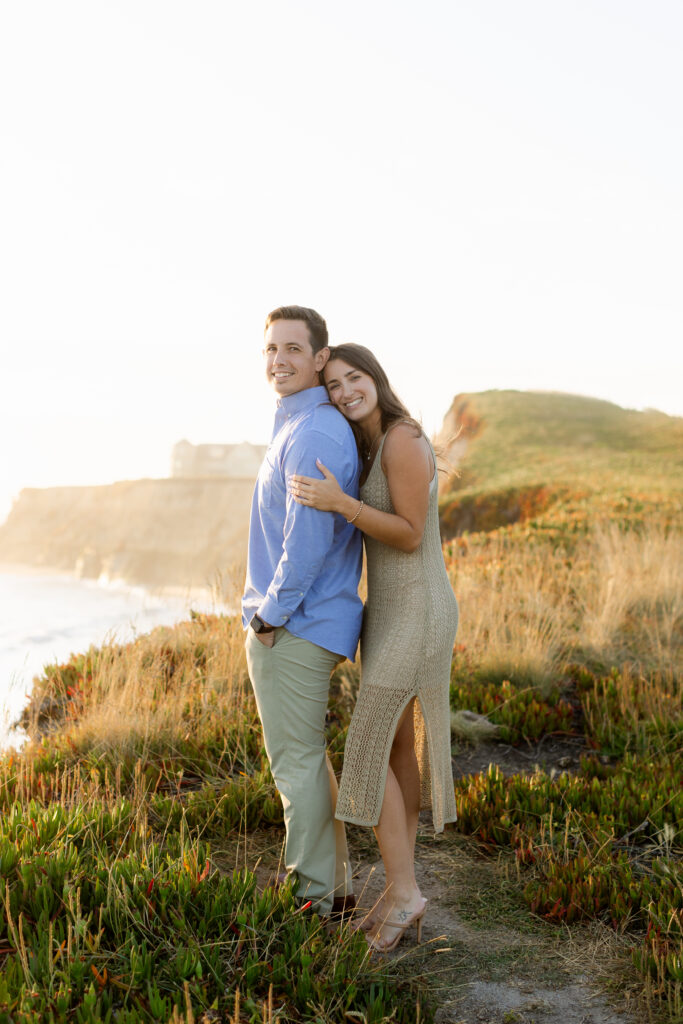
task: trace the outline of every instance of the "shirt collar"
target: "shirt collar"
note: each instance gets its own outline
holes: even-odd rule
[[[285,415],[290,416],[297,413],[320,404],[329,402],[329,398],[325,387],[321,386],[307,388],[290,395],[284,396],[278,399],[278,411],[282,411]]]

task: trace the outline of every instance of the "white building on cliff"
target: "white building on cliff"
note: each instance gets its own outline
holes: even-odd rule
[[[193,445],[184,439],[173,446],[172,455],[171,476],[189,478],[212,476],[232,478],[255,478],[266,451],[266,446],[256,445],[246,442],[231,445],[211,444]]]

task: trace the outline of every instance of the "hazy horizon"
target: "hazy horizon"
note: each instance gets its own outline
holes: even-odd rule
[[[0,328],[5,354],[1,411],[0,522],[20,489],[168,476],[173,443],[265,443],[272,422],[273,396],[263,376],[260,352],[265,314],[289,301],[314,306],[327,318],[332,342],[356,341],[375,350],[397,391],[430,433],[437,429],[455,394],[496,389],[562,391],[682,416],[683,324],[683,137],[675,129],[683,86],[683,6],[669,0],[645,7],[634,0],[548,5],[539,0],[473,0],[321,5],[309,0],[236,7],[213,0],[191,10],[177,0],[123,0],[115,6],[40,1],[3,9],[0,39],[0,85],[10,101],[0,109],[0,193],[3,198]]]
[[[82,481],[76,480],[46,485],[50,487],[65,487],[102,486],[134,479],[142,479],[126,476],[116,480]],[[592,395],[584,395],[574,392],[568,392],[555,388],[539,389],[527,389],[529,393],[569,395],[576,397],[608,402],[619,405],[611,400]],[[190,442],[194,445],[209,444],[238,444],[245,442],[257,445],[267,445],[268,437],[258,440],[243,438],[239,441],[228,441],[214,437]],[[0,507],[0,526],[5,522],[13,504],[19,498],[20,491],[7,502],[6,508]],[[180,441],[191,439],[187,438],[179,438],[169,446],[168,472],[146,478],[151,479],[164,479],[171,476],[171,454],[173,446]],[[450,405],[448,406],[432,428],[428,428],[427,417],[423,417],[423,424],[427,429],[430,436],[434,436],[438,431]],[[662,410],[651,407],[636,408],[625,406],[620,407],[625,409],[638,412],[657,412],[675,418],[681,418],[674,414],[666,413]],[[27,484],[19,490],[30,489],[34,486]],[[523,389],[486,389],[490,390],[511,390],[519,391]],[[275,402],[274,395],[273,406]]]

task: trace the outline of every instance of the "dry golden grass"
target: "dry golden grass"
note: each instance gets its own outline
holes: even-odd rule
[[[204,617],[172,627],[160,627],[125,647],[112,644],[86,655],[83,668],[86,680],[72,705],[73,712],[60,727],[61,736],[81,754],[105,755],[114,753],[128,763],[145,755],[149,750],[172,749],[176,744],[189,741],[201,742],[206,736],[219,734],[222,726],[239,723],[250,693],[244,652],[243,633],[239,617]],[[35,704],[34,717],[40,708]]]
[[[651,677],[651,685],[638,685],[638,699],[654,706],[673,690],[666,682],[680,676],[683,599],[683,537],[654,526],[637,534],[604,523],[575,544],[570,558],[562,549],[537,538],[527,545],[503,532],[472,536],[446,559],[462,613],[457,642],[466,648],[468,662],[481,674],[513,678],[546,692],[556,684],[567,661],[583,661],[630,670],[631,677]],[[199,618],[172,628],[159,628],[123,648],[113,644],[84,659],[93,676],[83,687],[83,698],[74,703],[75,714],[60,730],[77,753],[110,754],[129,763],[151,751],[220,736],[221,729],[249,729],[242,712],[253,707],[244,654],[243,632],[239,616]],[[346,663],[337,674],[336,696],[345,711],[351,712],[359,679],[358,666]]]
[[[618,675],[595,679],[595,694],[584,693],[585,713],[589,724],[595,707],[597,731],[606,693],[618,705],[615,728],[636,732],[642,723],[672,721],[680,704],[677,688],[680,679],[683,539],[654,526],[637,533],[622,532],[612,524],[602,524],[584,538],[574,540],[570,554],[541,535],[525,540],[505,532],[471,537],[446,557],[462,613],[458,643],[466,646],[469,665],[478,672],[525,676],[527,683],[550,689],[573,660],[620,666]],[[73,662],[81,678],[66,704],[71,709],[56,741],[68,758],[50,757],[50,775],[43,779],[41,763],[46,757],[39,745],[29,746],[15,764],[8,763],[0,775],[0,786],[16,782],[16,799],[24,805],[32,795],[70,806],[120,802],[122,794],[132,803],[138,834],[147,835],[149,795],[161,784],[166,794],[181,796],[181,775],[194,760],[198,776],[235,775],[260,802],[258,814],[274,795],[258,770],[247,778],[237,762],[249,745],[258,751],[261,741],[245,663],[242,626],[238,617],[201,617],[173,628],[158,630],[124,647],[113,644]],[[358,684],[358,666],[345,664],[336,675],[335,690],[339,705],[350,712]],[[253,853],[246,815],[230,838],[230,857],[248,864]],[[211,824],[214,806],[192,826],[203,829]],[[663,848],[674,840],[663,833],[655,839]],[[674,1008],[681,1001],[678,990],[668,1000]]]
[[[622,531],[616,525],[602,524],[577,543],[571,557],[549,543],[536,542],[527,546],[501,532],[471,538],[467,545],[456,546],[448,566],[462,614],[457,643],[465,645],[473,663],[483,672],[514,674],[544,688],[556,680],[561,662],[571,656],[617,665],[631,664],[636,671],[676,674],[681,672],[681,629],[683,625],[683,536],[653,525],[639,533]]]
[[[479,556],[459,560],[453,584],[460,608],[459,644],[464,644],[482,670],[507,672],[527,678],[540,685],[552,680],[565,638],[571,626],[568,573],[562,568],[562,559],[547,552],[543,558],[520,547],[507,548],[504,537],[492,535],[490,542]]]
[[[583,643],[597,651],[611,651],[614,658],[646,661],[649,667],[665,672],[681,669],[681,653],[677,638],[683,619],[683,537],[654,526],[640,534],[620,531],[614,526],[596,528],[589,544],[587,585],[582,588],[579,602]]]

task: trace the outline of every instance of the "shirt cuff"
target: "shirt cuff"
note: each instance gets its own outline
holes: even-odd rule
[[[291,612],[287,610],[283,610],[273,599],[266,598],[259,608],[257,613],[262,620],[270,625],[277,627],[285,625],[289,620]]]

